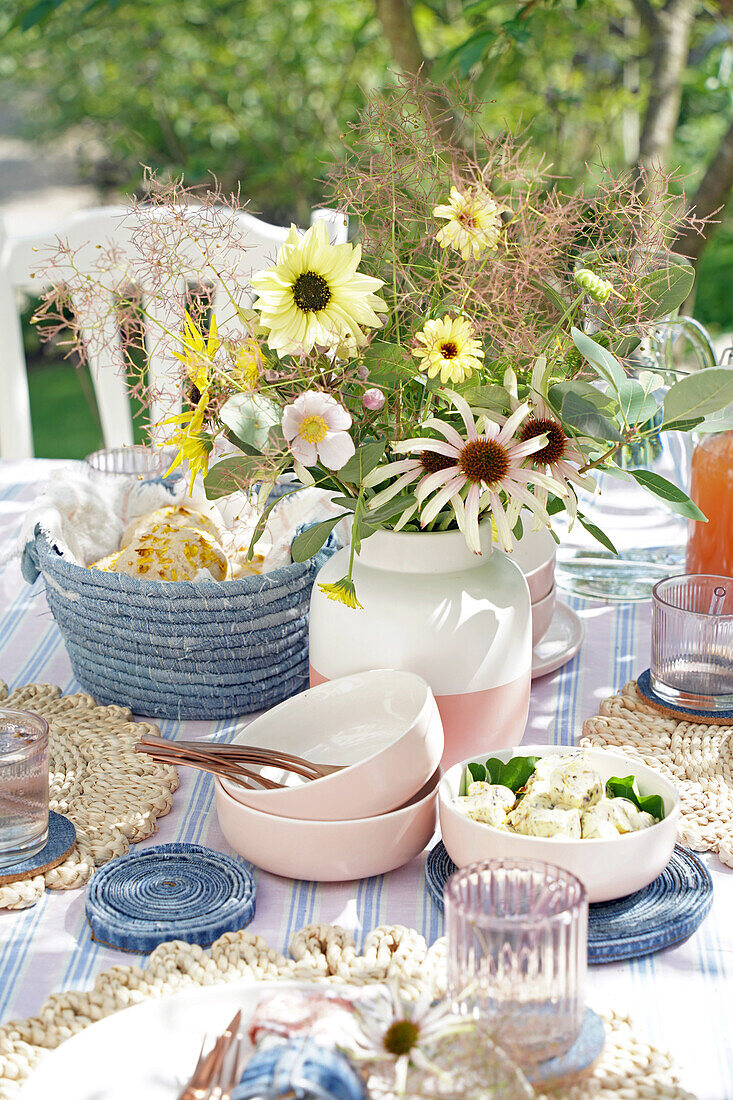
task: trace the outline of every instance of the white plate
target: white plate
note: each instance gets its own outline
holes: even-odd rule
[[[554,614],[547,632],[534,649],[532,663],[532,680],[543,676],[560,668],[575,656],[583,642],[585,634],[585,625],[576,613],[567,605],[558,601],[555,606]]]
[[[149,1001],[118,1012],[92,1025],[63,1043],[46,1057],[20,1091],[18,1100],[176,1100],[194,1070],[204,1038],[212,1040],[223,1031],[238,1010],[242,1010],[242,1031],[246,1034],[248,1022],[259,1000],[274,990],[314,988],[313,982],[271,982],[225,984],[194,989],[160,1000]],[[330,984],[316,987],[325,995],[354,997],[360,995],[354,986]]]

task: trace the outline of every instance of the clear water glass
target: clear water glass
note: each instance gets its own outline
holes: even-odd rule
[[[650,675],[653,689],[662,699],[670,704],[714,713],[733,709],[733,577],[708,574],[685,574],[664,579],[655,585],[652,592],[652,633]]]
[[[160,449],[146,447],[139,444],[124,447],[99,450],[87,456],[85,462],[90,476],[103,478],[109,476],[134,478],[139,481],[153,480],[163,475],[166,468],[165,456]]]
[[[444,897],[448,951],[448,991],[456,1011],[485,1021],[493,1040],[521,1067],[529,1067],[567,1052],[580,1035],[585,1012],[584,989],[587,965],[588,902],[584,886],[575,876],[556,866],[536,861],[503,859],[474,864],[457,871],[447,882]]]
[[[28,712],[0,707],[0,868],[17,863],[34,855],[46,845],[48,839],[49,803],[48,725],[42,717]]]

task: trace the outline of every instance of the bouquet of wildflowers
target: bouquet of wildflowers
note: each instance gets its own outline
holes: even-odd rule
[[[210,499],[257,486],[262,512],[252,545],[267,523],[266,501],[276,480],[294,473],[293,488],[316,485],[332,494],[340,512],[294,539],[294,560],[311,558],[343,515],[353,518],[349,572],[326,595],[359,608],[351,574],[354,555],[375,531],[462,531],[471,550],[481,553],[479,525],[491,521],[498,544],[508,552],[522,532],[522,515],[549,527],[553,513],[564,510],[612,550],[612,544],[578,509],[577,487],[594,488],[593,471],[613,471],[634,480],[687,517],[704,518],[683,491],[644,467],[621,470],[615,460],[629,446],[669,430],[692,430],[732,399],[731,372],[710,370],[681,379],[660,400],[661,377],[625,365],[656,319],[672,313],[692,290],[692,268],[668,246],[682,225],[695,224],[662,175],[640,181],[599,171],[592,193],[566,196],[528,146],[509,134],[492,140],[474,126],[471,148],[447,138],[442,95],[408,82],[373,100],[345,142],[345,154],[330,186],[332,202],[351,218],[355,243],[331,244],[324,220],[302,233],[293,226],[270,266],[243,283],[237,274],[239,201],[212,194],[193,206],[176,187],[152,195],[161,228],[138,239],[139,271],[124,270],[110,296],[110,277],[120,266],[113,251],[100,250],[98,323],[77,334],[75,345],[82,353],[92,334],[110,331],[105,310],[125,315],[127,369],[150,326],[180,364],[186,404],[184,411],[162,423],[192,479],[201,474]],[[38,318],[56,332],[66,303],[94,293],[66,250],[66,280],[47,295]],[[192,244],[199,260],[183,327],[173,321],[182,250]],[[466,128],[471,108],[463,103],[460,116]],[[146,298],[135,292],[136,285],[154,288]]]

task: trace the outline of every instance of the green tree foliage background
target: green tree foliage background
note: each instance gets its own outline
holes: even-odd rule
[[[388,25],[391,18],[410,20],[416,63],[424,58],[434,79],[471,81],[489,129],[522,129],[570,189],[589,178],[601,158],[616,169],[634,162],[651,83],[651,43],[640,16],[644,6],[666,11],[674,0],[265,0],[0,0],[0,98],[18,107],[26,135],[36,139],[41,156],[46,145],[70,134],[78,142],[84,175],[97,183],[104,198],[139,189],[145,165],[164,175],[183,175],[190,185],[217,177],[226,189],[240,188],[252,211],[271,221],[307,224],[310,208],[322,201],[322,181],[339,150],[339,138],[360,108],[365,92],[389,81],[406,44]],[[683,79],[681,110],[666,166],[686,176],[685,187],[692,193],[733,118],[733,36],[727,0],[695,3],[690,53]],[[724,213],[700,264],[695,314],[705,323],[729,332],[733,326],[733,217]]]

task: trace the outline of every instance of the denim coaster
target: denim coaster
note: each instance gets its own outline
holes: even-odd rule
[[[272,1100],[289,1098],[294,1100],[367,1100],[368,1096],[365,1083],[353,1065],[343,1054],[320,1045],[308,1037],[299,1037],[256,1052],[249,1061],[239,1084],[231,1093],[231,1100],[251,1100],[262,1097]]]
[[[705,725],[733,725],[733,710],[721,710],[712,712],[708,710],[699,710],[670,703],[665,700],[654,691],[651,682],[651,670],[647,669],[639,675],[636,682],[638,691],[647,702],[667,716],[673,717],[683,720],[696,720]]]
[[[67,818],[53,811],[49,811],[48,839],[44,848],[34,855],[18,863],[0,867],[0,885],[5,885],[43,873],[56,867],[67,858],[74,846],[76,839],[75,825]]]
[[[697,855],[678,845],[674,850],[671,860],[659,877],[646,887],[625,897],[589,905],[588,948],[588,964],[613,962],[650,954],[688,938],[701,924],[712,905],[713,887],[709,872]],[[443,890],[448,879],[456,869],[441,840],[429,853],[426,866],[427,890],[439,909],[443,911]]]
[[[256,888],[252,874],[243,863],[225,854],[195,844],[173,843],[133,852],[112,860],[94,873],[87,896],[86,915],[95,941],[124,951],[147,954],[161,943],[177,939],[207,947],[224,933],[244,928],[254,917]]]
[[[581,1032],[575,1043],[565,1054],[549,1059],[529,1068],[523,1067],[524,1074],[532,1086],[550,1085],[556,1088],[560,1082],[572,1084],[575,1077],[584,1074],[602,1054],[605,1043],[605,1027],[602,1019],[590,1009],[586,1008]]]

